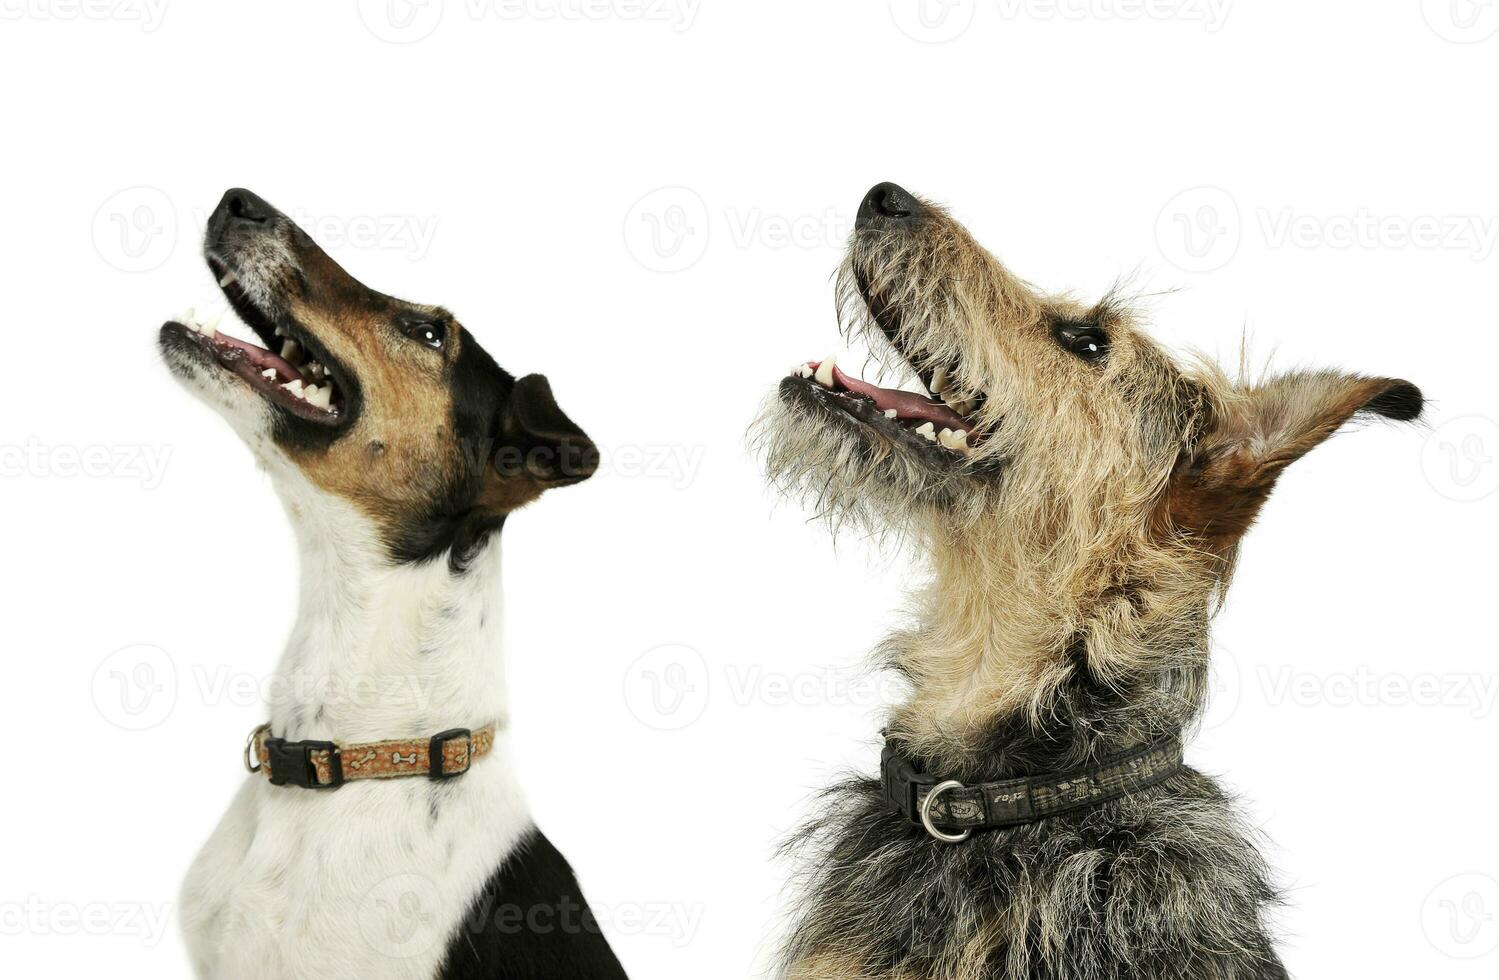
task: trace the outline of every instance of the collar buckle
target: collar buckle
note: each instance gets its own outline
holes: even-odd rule
[[[283,738],[272,737],[264,740],[270,770],[269,781],[275,786],[290,785],[311,789],[334,789],[345,783],[339,746],[331,741],[305,741],[289,742]],[[330,781],[322,782],[313,759],[313,752],[326,752]]]
[[[923,820],[920,800],[923,790],[929,790],[938,784],[938,780],[928,775],[918,772],[912,764],[888,744],[883,749],[881,763],[881,781],[885,801],[914,824]]]

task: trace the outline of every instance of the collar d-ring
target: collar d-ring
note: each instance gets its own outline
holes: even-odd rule
[[[931,808],[936,799],[943,793],[966,788],[964,784],[956,780],[949,780],[936,784],[921,802],[919,814],[922,825],[933,838],[944,843],[960,843],[967,840],[973,831],[966,829],[959,834],[948,834],[938,829],[933,822],[931,816]]]
[[[253,774],[260,771],[261,767],[256,750],[259,737],[270,729],[269,723],[258,726],[252,730],[247,738],[243,753],[243,763],[246,771]]]

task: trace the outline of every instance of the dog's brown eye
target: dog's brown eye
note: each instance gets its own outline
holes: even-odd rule
[[[435,350],[440,350],[445,344],[445,328],[440,324],[422,321],[411,321],[402,324],[404,332],[410,337]]]
[[[1108,352],[1109,344],[1106,334],[1091,325],[1073,324],[1062,324],[1056,327],[1055,333],[1058,343],[1071,353],[1088,362],[1101,360]]]

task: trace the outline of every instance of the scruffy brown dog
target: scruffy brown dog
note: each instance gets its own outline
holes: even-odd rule
[[[805,364],[783,381],[756,428],[773,483],[812,502],[828,519],[903,537],[930,560],[931,580],[918,595],[913,627],[891,636],[882,653],[911,683],[910,695],[890,716],[883,779],[855,779],[830,791],[820,815],[798,837],[807,886],[785,954],[784,976],[801,980],[1117,980],[1285,978],[1264,922],[1277,894],[1234,808],[1213,780],[1180,764],[1177,741],[1200,715],[1207,681],[1209,617],[1231,574],[1237,545],[1284,469],[1360,412],[1408,421],[1422,412],[1422,394],[1408,382],[1332,372],[1295,372],[1249,384],[1204,364],[1185,370],[1153,343],[1114,297],[1091,306],[1039,294],[1004,268],[944,211],[886,183],[865,197],[840,282],[844,319],[938,398],[867,384],[827,362]]]

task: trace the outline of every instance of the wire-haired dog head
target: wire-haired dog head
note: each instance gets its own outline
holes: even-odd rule
[[[829,520],[906,537],[934,563],[942,594],[928,596],[919,632],[897,639],[896,659],[915,678],[927,731],[940,727],[970,745],[994,714],[1023,700],[1039,707],[1067,677],[1082,669],[1113,689],[1135,688],[1148,699],[1168,690],[1180,717],[1199,702],[1200,656],[1164,655],[1161,650],[1196,646],[1180,633],[1226,576],[1236,546],[1283,469],[1360,411],[1409,420],[1421,412],[1422,395],[1408,382],[1327,372],[1294,373],[1256,383],[1236,382],[1208,364],[1185,370],[1143,332],[1131,310],[1113,296],[1091,305],[1036,291],[985,250],[946,211],[887,183],[865,197],[839,281],[844,327],[867,337],[878,356],[923,392],[874,386],[826,362],[806,362],[784,380],[756,427],[772,482],[808,502]]]

